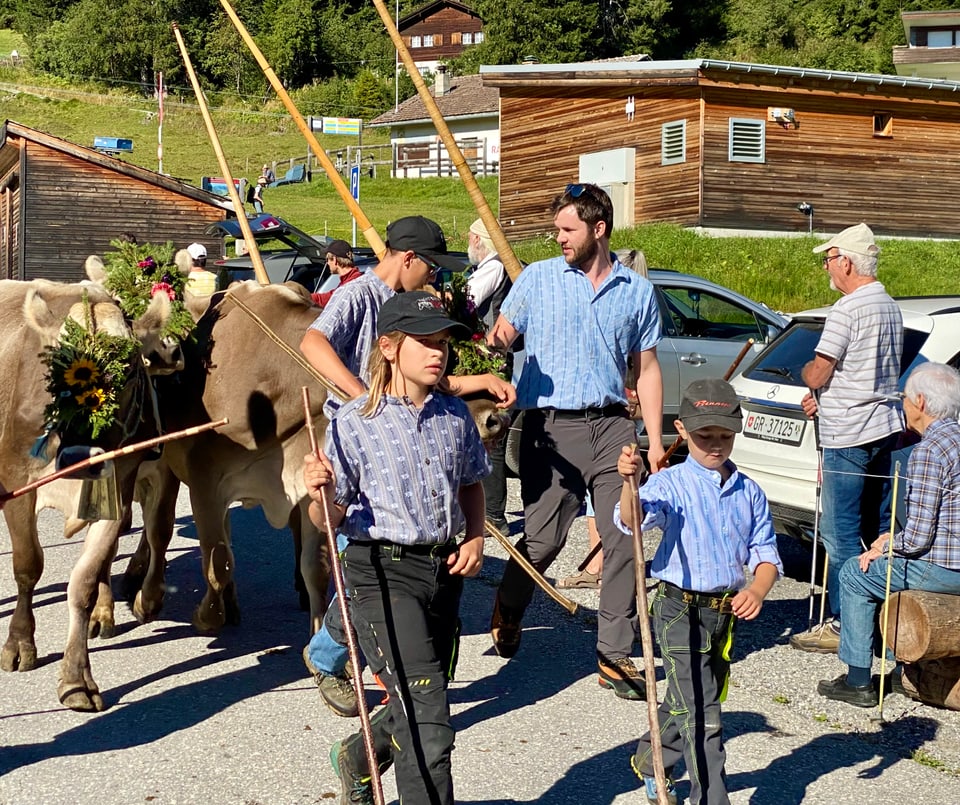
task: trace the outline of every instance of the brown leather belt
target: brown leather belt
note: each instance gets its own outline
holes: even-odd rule
[[[732,597],[737,593],[733,592],[711,593],[703,593],[685,590],[667,582],[661,582],[659,586],[662,596],[692,606],[714,610],[722,614],[732,614]]]

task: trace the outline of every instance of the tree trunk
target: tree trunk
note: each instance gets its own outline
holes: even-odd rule
[[[926,703],[954,710],[960,710],[960,657],[904,665],[902,677],[904,688],[910,697]]]
[[[941,594],[915,590],[893,594],[890,599],[887,638],[887,645],[894,653],[898,660],[909,663],[952,657],[960,658],[960,595]]]

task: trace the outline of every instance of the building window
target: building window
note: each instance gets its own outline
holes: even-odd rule
[[[761,163],[765,162],[765,121],[761,120],[737,118],[729,118],[729,146],[728,155],[729,161]]]
[[[893,117],[892,113],[884,112],[873,112],[873,133],[874,137],[893,138]]]
[[[418,48],[422,47],[422,38],[419,36],[411,36],[410,44],[411,48]]]
[[[927,47],[932,48],[949,48],[954,46],[954,36],[955,32],[952,30],[930,30],[927,35]]]
[[[685,151],[685,120],[679,120],[663,124],[661,130],[661,164],[666,165],[686,162]]]
[[[464,45],[468,45],[473,44],[473,33],[469,32],[463,32],[461,41]]]
[[[478,32],[474,34],[474,44],[481,44],[484,40],[484,32]]]
[[[434,35],[423,35],[423,47],[434,47]]]

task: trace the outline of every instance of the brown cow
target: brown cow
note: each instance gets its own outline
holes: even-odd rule
[[[45,459],[32,458],[29,451],[44,430],[44,409],[48,400],[44,367],[39,357],[42,348],[55,342],[67,315],[83,323],[82,299],[86,294],[94,328],[129,337],[132,333],[116,303],[96,284],[63,285],[42,280],[0,282],[0,375],[0,410],[3,420],[0,430],[0,485],[11,491],[51,472],[59,438],[51,434]],[[113,603],[108,581],[109,566],[116,549],[118,521],[101,521],[92,523],[81,558],[72,572],[67,592],[70,624],[58,689],[61,702],[77,710],[103,709],[103,703],[91,674],[87,649],[88,633],[109,636],[114,630]],[[19,592],[7,639],[0,654],[0,669],[28,671],[36,666],[35,623],[32,611],[33,592],[43,570],[43,556],[37,536],[36,513],[44,508],[57,508],[66,518],[64,535],[71,538],[88,523],[75,517],[82,481],[62,480],[7,502],[3,512],[11,536],[14,574]],[[146,314],[132,326],[134,336],[152,341],[150,360],[155,369],[175,370],[183,364],[179,346],[172,349],[155,339],[169,315],[169,300],[163,295],[156,297]],[[104,446],[113,447],[134,437],[145,438],[156,433],[156,422],[151,413],[145,420],[131,399],[149,400],[148,381],[142,368],[125,391],[129,416],[115,432],[106,434]],[[117,479],[122,498],[131,499],[139,457],[131,456],[116,462]]]

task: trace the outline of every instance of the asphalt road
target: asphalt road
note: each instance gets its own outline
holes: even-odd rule
[[[330,743],[353,729],[355,723],[327,712],[302,665],[300,650],[308,638],[306,614],[299,611],[292,583],[293,559],[289,535],[269,528],[258,511],[232,510],[242,623],[213,638],[196,636],[190,625],[190,613],[202,595],[199,553],[185,495],[181,495],[177,533],[168,556],[168,592],[162,620],[140,627],[124,604],[117,607],[118,636],[92,642],[92,665],[108,707],[102,714],[82,714],[63,709],[56,697],[57,672],[66,631],[65,584],[81,543],[62,540],[60,516],[45,512],[40,522],[47,567],[36,594],[37,640],[42,665],[34,672],[5,674],[0,679],[0,805],[73,803],[96,805],[216,803],[244,805],[336,803],[337,784],[327,758]],[[621,701],[597,686],[593,662],[596,592],[574,592],[582,610],[572,617],[540,594],[528,614],[521,652],[509,663],[493,655],[487,631],[494,588],[503,568],[503,550],[490,540],[483,575],[468,582],[462,609],[464,633],[458,676],[450,692],[457,735],[454,768],[458,801],[494,805],[513,802],[570,805],[643,802],[627,761],[647,718],[644,704]],[[876,713],[817,698],[816,679],[834,677],[842,668],[835,657],[799,654],[785,645],[790,632],[805,627],[807,584],[789,579],[779,582],[758,621],[741,625],[725,718],[731,800],[734,804],[960,802],[960,716],[893,696],[886,702],[884,723],[870,721]],[[15,601],[9,535],[0,527],[0,624],[4,639]],[[582,519],[553,572],[566,576],[587,551]],[[140,534],[122,536],[114,574],[120,576]],[[783,551],[798,576],[807,558],[790,543]],[[397,799],[391,774],[384,779],[388,803]]]

